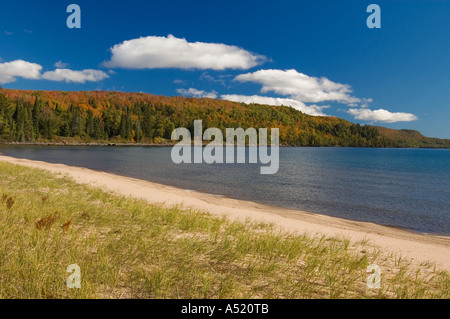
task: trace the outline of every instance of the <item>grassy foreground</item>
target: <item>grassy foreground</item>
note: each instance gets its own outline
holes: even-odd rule
[[[283,233],[272,226],[252,222],[240,223],[179,207],[166,208],[143,201],[107,193],[99,189],[78,184],[66,177],[57,177],[45,171],[0,162],[0,298],[450,298],[450,275],[438,270],[431,264],[414,265],[398,256],[390,255],[376,249],[367,242],[354,243],[344,238],[333,238]],[[367,288],[367,266],[373,263],[379,265],[381,272],[381,288]],[[67,265],[78,264],[81,270],[81,288],[67,288],[66,280],[70,273],[66,272]]]

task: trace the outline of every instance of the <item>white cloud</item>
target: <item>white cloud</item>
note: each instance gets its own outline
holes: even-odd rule
[[[353,96],[351,86],[344,84],[333,82],[324,77],[312,77],[294,70],[284,70],[268,69],[239,75],[235,77],[234,81],[258,83],[262,85],[261,92],[266,93],[272,92],[280,95],[287,96],[287,98],[278,98],[255,95],[251,96],[235,95],[223,95],[222,98],[234,101],[248,103],[254,103],[274,105],[286,105],[291,106],[307,114],[314,115],[324,115],[322,110],[328,106],[314,105],[307,105],[304,103],[336,102],[344,104],[350,107],[346,112],[354,116],[355,119],[376,122],[392,123],[402,121],[413,121],[418,119],[414,114],[401,112],[391,112],[383,109],[373,110],[369,109],[369,104],[373,102],[371,98],[360,98]]]
[[[58,61],[53,65],[57,68],[66,68],[70,65],[69,63],[65,63],[61,61]]]
[[[176,91],[181,94],[185,96],[191,96],[199,98],[210,98],[214,99],[217,98],[217,91],[207,92],[203,90],[199,90],[194,88],[190,88],[188,89],[177,89]]]
[[[391,123],[403,121],[414,121],[418,119],[415,115],[410,113],[396,112],[391,112],[383,109],[371,110],[367,108],[363,108],[359,109],[349,109],[347,112],[352,115],[357,119],[367,121],[380,122]]]
[[[17,77],[21,77],[27,79],[39,79],[42,66],[38,64],[28,62],[21,60],[17,60],[9,62],[0,63],[0,84],[10,83],[11,82],[15,82]]]
[[[317,116],[326,116],[321,110],[325,108],[328,108],[328,106],[311,105],[307,106],[302,102],[294,99],[288,98],[281,98],[262,96],[254,95],[250,96],[242,95],[228,94],[226,95],[221,95],[222,99],[236,102],[240,102],[248,104],[255,103],[255,104],[270,105],[280,106],[282,105],[286,106],[290,106],[306,114]]]
[[[263,85],[261,92],[264,93],[273,92],[278,94],[290,96],[296,100],[303,102],[311,102],[315,103],[327,101],[334,101],[346,104],[352,104],[359,103],[361,100],[350,95],[352,91],[350,86],[346,84],[342,84],[333,82],[324,77],[319,78],[309,76],[292,69],[286,70],[269,69],[267,70],[260,70],[255,72],[238,75],[234,80],[242,82],[251,82],[258,83]]]
[[[318,116],[325,116],[322,110],[330,106],[313,104],[309,105],[304,103],[316,103],[333,101],[357,106],[361,99],[351,96],[351,86],[333,82],[324,77],[318,78],[309,76],[294,70],[284,70],[268,69],[239,75],[235,77],[234,81],[258,83],[262,85],[261,93],[267,93],[271,92],[282,95],[287,97],[274,97],[255,95],[249,96],[228,94],[230,95],[222,95],[222,99],[247,103],[254,103],[270,105],[281,105],[290,106],[306,114]]]
[[[41,65],[21,60],[16,60],[10,62],[0,63],[0,84],[15,82],[18,77],[35,80],[41,79],[55,81],[61,81],[79,83],[84,83],[87,81],[97,82],[109,77],[104,71],[88,69],[80,71],[76,71],[64,68],[58,68],[53,71],[49,71],[42,74],[41,71],[43,67]],[[59,61],[55,63],[55,67],[66,65],[68,64]]]
[[[76,71],[68,69],[57,69],[54,71],[45,72],[42,76],[42,80],[43,79],[54,81],[64,81],[68,83],[70,82],[79,83],[84,83],[87,81],[96,82],[110,77],[106,73],[102,71],[89,69],[80,71]]]
[[[190,69],[211,69],[215,70],[234,69],[248,69],[263,63],[266,59],[264,56],[256,55],[236,46],[222,44],[218,43],[188,42],[183,38],[177,38],[170,34],[168,37],[163,37],[151,36],[125,41],[111,48],[112,57],[110,61],[103,63],[108,67],[115,67],[137,69],[171,68]]]
[[[363,98],[359,104],[356,103],[352,104],[353,103],[348,104],[349,106],[354,107],[358,107],[365,108],[369,107],[369,104],[373,102],[373,99],[371,98]]]

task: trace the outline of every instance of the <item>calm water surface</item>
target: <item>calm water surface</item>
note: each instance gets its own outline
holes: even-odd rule
[[[416,149],[324,148],[306,148],[292,147],[280,148],[280,169],[275,175],[259,175],[260,164],[173,164],[170,155],[171,147],[110,147],[78,146],[74,147],[58,146],[0,146],[0,153],[11,156],[83,167],[161,183],[187,189],[211,193],[283,207],[299,209],[322,214],[355,220],[373,222],[389,226],[400,227],[419,232],[450,235],[450,150]]]

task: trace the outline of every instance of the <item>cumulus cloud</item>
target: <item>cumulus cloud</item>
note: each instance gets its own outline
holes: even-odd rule
[[[59,68],[53,71],[49,71],[42,74],[41,71],[43,67],[41,65],[21,60],[16,60],[10,62],[0,63],[0,84],[15,82],[19,78],[37,80],[41,79],[55,81],[61,81],[77,83],[84,83],[88,81],[97,82],[109,77],[104,71],[88,69],[80,71],[76,71],[63,68]],[[66,64],[60,61],[57,61],[54,66],[61,66]]]
[[[28,62],[21,60],[16,60],[10,62],[0,63],[0,84],[10,83],[11,82],[15,82],[17,77],[28,79],[39,79],[42,66],[38,64]]]
[[[171,68],[190,69],[210,69],[214,70],[235,69],[248,69],[263,63],[266,59],[264,56],[256,55],[236,46],[217,43],[189,42],[183,38],[177,38],[172,35],[165,37],[149,36],[125,41],[112,47],[111,50],[112,55],[111,60],[103,64],[108,67],[139,69]]]
[[[401,112],[392,112],[383,109],[373,110],[368,107],[373,102],[371,98],[360,98],[353,96],[351,86],[344,84],[334,82],[324,77],[312,77],[294,70],[284,70],[268,69],[249,73],[241,74],[235,77],[234,81],[258,83],[262,85],[261,93],[273,93],[286,96],[286,98],[273,97],[254,95],[250,96],[240,95],[222,95],[223,99],[239,102],[291,106],[309,115],[324,115],[322,109],[329,107],[315,104],[309,105],[305,103],[335,102],[347,105],[350,109],[345,112],[352,115],[355,119],[374,122],[380,122],[391,123],[403,121],[413,121],[418,119],[414,114]]]
[[[255,103],[255,104],[270,105],[280,106],[282,105],[286,106],[290,106],[306,114],[317,116],[322,116],[326,115],[321,111],[325,108],[327,108],[330,106],[311,105],[307,105],[300,101],[294,99],[288,98],[283,98],[271,97],[255,95],[250,96],[242,95],[229,94],[225,95],[221,95],[222,99],[231,101],[236,102],[240,102],[248,104]]]
[[[234,80],[242,82],[252,82],[262,84],[261,93],[273,92],[282,95],[287,95],[299,101],[317,103],[327,101],[334,101],[347,104],[352,104],[359,103],[361,100],[350,95],[352,91],[350,85],[333,82],[324,77],[319,78],[309,76],[292,69],[286,70],[269,69],[267,70],[260,70],[255,72],[238,75]]]
[[[230,95],[222,95],[223,99],[239,102],[290,106],[307,114],[312,115],[324,116],[323,109],[327,108],[330,106],[313,104],[309,105],[305,103],[337,102],[357,106],[362,100],[351,95],[352,90],[349,85],[337,83],[329,80],[323,77],[319,78],[309,76],[292,69],[286,70],[268,69],[239,75],[235,77],[234,81],[258,83],[262,85],[261,93],[275,93],[287,97],[274,97],[255,95],[249,96],[228,94]]]
[[[89,69],[80,71],[76,71],[68,69],[57,69],[54,71],[45,72],[42,76],[42,80],[43,79],[54,81],[64,81],[68,83],[70,82],[79,83],[84,83],[88,81],[92,82],[96,82],[110,77],[106,73],[102,71]]]
[[[210,98],[214,99],[218,96],[216,91],[208,92],[207,92],[203,90],[199,90],[194,88],[191,88],[187,89],[177,89],[176,91],[181,94],[185,96],[191,96],[199,98]]]
[[[367,121],[390,123],[404,121],[414,121],[418,119],[414,114],[401,112],[392,112],[382,109],[373,110],[366,108],[359,109],[349,109],[347,112],[352,115],[357,119]]]

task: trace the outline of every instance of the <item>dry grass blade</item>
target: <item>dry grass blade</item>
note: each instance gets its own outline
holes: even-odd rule
[[[7,208],[10,209],[11,209],[14,204],[15,204],[15,200],[11,197],[9,197],[6,201]]]
[[[62,228],[65,230],[63,231],[68,231],[70,228],[72,224],[72,219],[68,220],[66,220],[62,226]]]
[[[61,217],[61,214],[57,211],[52,215],[50,215],[42,218],[36,221],[35,224],[36,228],[39,230],[45,229],[49,229],[55,222],[57,220]]]

